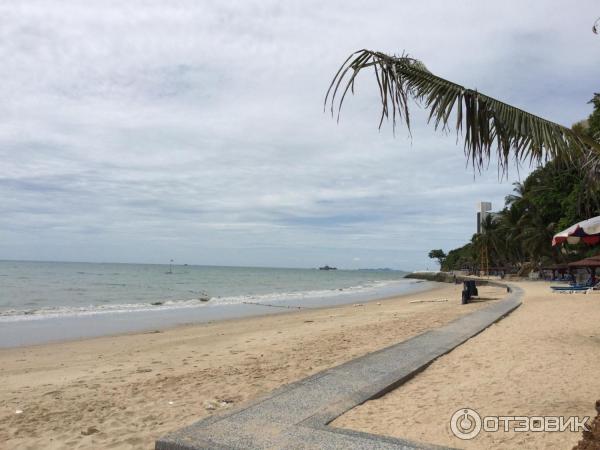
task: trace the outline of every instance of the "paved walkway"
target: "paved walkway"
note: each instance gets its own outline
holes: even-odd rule
[[[437,448],[431,445],[330,427],[326,425],[350,409],[371,399],[379,397],[400,385],[426,367],[433,361],[480,332],[518,307],[521,303],[522,290],[517,287],[504,299],[489,306],[462,317],[440,328],[429,331],[410,339],[321,372],[302,380],[282,387],[242,408],[211,416],[192,425],[167,435],[156,442],[156,450],[243,449],[408,449]]]

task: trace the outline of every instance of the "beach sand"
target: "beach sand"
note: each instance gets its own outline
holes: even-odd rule
[[[581,437],[581,433],[561,432],[548,433],[536,432],[510,432],[480,433],[473,441],[459,440],[451,434],[449,423],[454,412],[463,407],[473,408],[482,416],[533,416],[558,415],[595,416],[594,403],[600,396],[600,293],[580,294],[551,294],[548,283],[542,282],[517,282],[525,291],[524,304],[509,316],[435,362],[424,371],[402,386],[379,399],[370,401],[350,411],[333,422],[334,426],[460,448],[522,448],[571,449]]]
[[[431,291],[353,306],[307,310],[255,318],[232,320],[144,333],[0,350],[0,447],[26,449],[91,448],[150,449],[159,436],[194,422],[220,409],[246,401],[275,388],[442,325],[487,303],[460,305],[460,286],[441,284]],[[487,287],[482,289],[482,295],[492,298],[503,297],[503,289]]]

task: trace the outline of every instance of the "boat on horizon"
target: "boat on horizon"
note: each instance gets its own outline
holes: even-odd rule
[[[337,270],[337,268],[335,267],[331,267],[327,265],[321,267],[319,267],[319,270]]]

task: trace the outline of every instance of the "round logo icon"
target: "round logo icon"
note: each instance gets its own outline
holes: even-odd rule
[[[455,412],[451,418],[450,427],[454,435],[460,439],[465,440],[470,440],[477,436],[481,430],[482,426],[482,421],[480,415],[475,411],[469,408],[464,408]]]

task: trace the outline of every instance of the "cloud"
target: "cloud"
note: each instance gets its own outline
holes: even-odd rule
[[[399,53],[405,50],[424,61],[432,71],[568,125],[586,116],[598,76],[598,38],[589,31],[591,18],[598,16],[595,1],[581,1],[575,9],[556,1],[529,2],[526,9],[517,2],[372,2],[368,8],[361,2],[200,2],[104,1],[95,3],[27,1],[0,5],[1,113],[0,136],[0,253],[5,258],[163,262],[171,258],[191,263],[303,266],[313,267],[324,262],[342,267],[390,266],[410,269],[426,266],[429,248],[452,248],[468,240],[474,230],[475,202],[490,199],[499,208],[518,172],[512,167],[508,180],[499,181],[495,167],[475,177],[465,161],[455,135],[435,134],[426,124],[425,115],[414,107],[413,140],[401,128],[394,139],[389,125],[377,131],[378,105],[373,79],[364,75],[357,84],[357,97],[348,100],[339,125],[322,111],[324,93],[338,66],[351,51],[364,47]]]

